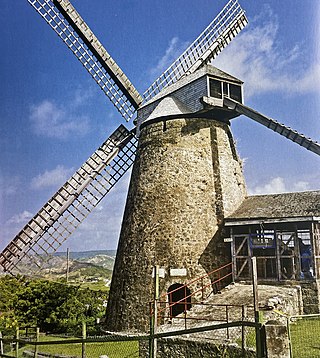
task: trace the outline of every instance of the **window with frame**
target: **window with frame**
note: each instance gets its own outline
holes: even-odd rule
[[[224,96],[230,97],[230,98],[242,103],[242,93],[241,86],[239,85],[234,84],[226,82],[223,82],[216,79],[210,78],[209,81],[209,96],[212,97],[220,99]]]

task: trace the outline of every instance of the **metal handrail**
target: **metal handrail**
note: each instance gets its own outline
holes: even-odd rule
[[[190,281],[183,285],[169,292],[163,293],[165,294],[160,295],[159,299],[161,299],[161,297],[165,297],[169,294],[177,291],[180,290],[185,287],[189,286],[194,283],[210,276],[214,273],[218,272],[225,268],[230,267],[232,267],[232,262],[231,262],[227,264],[206,274]],[[212,284],[215,283],[214,281]]]

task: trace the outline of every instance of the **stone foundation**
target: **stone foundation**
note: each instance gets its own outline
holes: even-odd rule
[[[236,345],[219,344],[215,344],[211,342],[198,340],[175,338],[157,339],[157,358],[173,358],[171,357],[180,358],[219,358],[223,357],[242,358],[252,358],[257,356],[254,350],[246,349],[243,351],[240,346]],[[144,358],[149,357],[148,349],[148,345],[143,342],[140,342],[139,357]]]
[[[317,282],[304,282],[306,283],[300,282],[302,283],[299,283],[301,287],[303,306],[303,313],[306,314],[315,314],[319,313],[319,283]]]

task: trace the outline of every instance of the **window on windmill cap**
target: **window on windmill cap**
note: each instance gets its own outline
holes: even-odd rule
[[[230,98],[235,100],[241,103],[242,102],[241,87],[241,86],[229,83],[229,94]]]
[[[238,85],[231,83],[227,82],[223,82],[219,80],[211,78],[210,77],[209,84],[209,93],[210,97],[212,97],[222,99],[222,96],[226,96],[239,102],[242,103],[242,90],[240,85]]]
[[[222,97],[222,82],[218,80],[210,78],[209,83],[209,89],[210,97],[219,98],[221,99]]]

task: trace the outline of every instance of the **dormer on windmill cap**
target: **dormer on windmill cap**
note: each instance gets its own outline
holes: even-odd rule
[[[224,80],[242,85],[245,82],[217,68],[212,65],[208,64],[198,69],[198,70],[191,74],[184,76],[179,80],[173,84],[165,88],[159,93],[147,102],[141,105],[139,109],[149,105],[154,102],[164,97],[165,97],[181,88],[195,81],[200,78],[208,75],[211,77],[219,79]]]
[[[138,115],[137,122],[139,126],[144,121],[145,121],[157,107],[162,99],[169,96],[176,99],[190,109],[190,113],[194,113],[204,109],[202,98],[206,98],[212,96],[212,93],[210,81],[214,80],[215,82],[220,83],[221,100],[216,101],[221,108],[222,104],[222,93],[225,91],[221,84],[225,83],[230,84],[237,88],[239,93],[238,95],[239,99],[235,98],[235,99],[242,103],[242,92],[241,90],[243,82],[239,79],[211,65],[205,65],[193,73],[183,77],[178,81],[170,86],[167,87],[149,101],[138,108]],[[227,89],[229,91],[229,85]],[[215,93],[213,96],[216,97]]]

